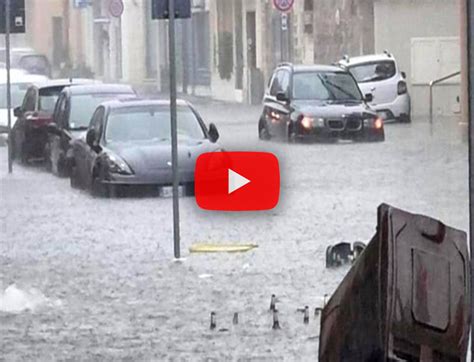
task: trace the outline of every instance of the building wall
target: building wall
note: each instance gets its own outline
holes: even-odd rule
[[[146,73],[146,55],[145,50],[146,38],[145,34],[146,26],[145,17],[146,11],[144,2],[140,2],[124,1],[125,6],[125,10],[121,20],[122,35],[122,42],[123,75],[122,80],[131,83],[138,83],[142,82],[147,78]]]
[[[411,52],[411,38],[428,37],[459,37],[459,0],[419,0],[415,1],[397,0],[376,0],[374,8],[375,18],[375,52],[381,52],[386,49],[393,53],[397,60],[401,69],[407,73],[407,79],[412,99],[412,111],[415,116],[426,117],[429,113],[429,90],[428,85],[412,85]],[[453,110],[457,111],[459,107],[456,98],[460,93],[459,80],[454,84],[441,84],[436,87],[434,101],[436,115],[453,115]],[[438,60],[427,57],[426,62],[430,66],[429,62],[434,62]]]
[[[65,45],[66,43],[66,38],[67,20],[65,7],[68,3],[63,0],[50,0],[46,1],[36,0],[28,0],[25,2],[26,12],[26,34],[25,36],[27,45],[33,48],[37,51],[46,55],[52,62],[54,55],[53,21],[53,17],[61,17],[64,25],[64,31],[62,35]]]
[[[211,95],[217,99],[251,103],[260,103],[266,83],[276,65],[282,61],[291,61],[293,51],[291,47],[292,43],[293,29],[298,27],[291,22],[293,14],[289,14],[288,31],[281,31],[280,13],[274,8],[272,2],[267,0],[242,0],[242,7],[238,6],[237,1],[229,0],[209,0],[211,57]],[[223,79],[219,73],[219,52],[221,51],[219,39],[220,34],[226,31],[232,32],[233,38],[233,71],[228,79]],[[241,58],[241,80],[240,82],[239,57]],[[241,32],[241,37],[236,36],[235,28]],[[241,42],[240,53],[238,44],[239,40]],[[226,6],[227,14],[222,10]]]
[[[373,53],[374,47],[374,27],[373,0],[314,0],[314,63],[330,64],[338,60],[345,54],[352,56]]]

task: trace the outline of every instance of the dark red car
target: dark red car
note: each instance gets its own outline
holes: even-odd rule
[[[14,113],[17,120],[12,130],[12,154],[13,158],[18,159],[23,163],[27,163],[31,160],[44,158],[44,151],[45,145],[48,139],[47,125],[52,122],[52,116],[57,99],[62,90],[66,87],[73,85],[93,83],[98,81],[88,79],[64,79],[48,81],[42,84],[34,84],[29,87],[24,97],[22,105],[15,108]]]

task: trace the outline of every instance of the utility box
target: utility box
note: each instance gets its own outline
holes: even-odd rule
[[[377,232],[337,289],[322,312],[319,354],[319,361],[465,361],[468,343],[470,318],[470,272],[466,233],[446,226],[442,222],[425,216],[412,214],[382,203],[378,209]]]

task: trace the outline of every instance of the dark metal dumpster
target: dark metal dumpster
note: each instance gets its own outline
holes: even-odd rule
[[[377,232],[337,289],[322,312],[319,354],[319,360],[331,362],[342,361],[465,361],[469,334],[470,313],[469,304],[469,263],[466,233],[447,226],[437,220],[425,216],[412,214],[382,203],[378,209]]]

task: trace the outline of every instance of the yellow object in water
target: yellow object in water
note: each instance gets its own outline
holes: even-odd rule
[[[258,245],[252,244],[231,245],[227,244],[217,244],[201,243],[193,244],[188,250],[192,253],[204,253],[227,252],[245,252],[258,247]]]

